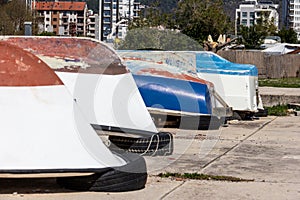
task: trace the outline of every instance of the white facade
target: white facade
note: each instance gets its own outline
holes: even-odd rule
[[[33,10],[37,10],[37,17],[43,21],[39,26],[40,32],[51,32],[57,35],[62,36],[69,36],[69,35],[73,36],[75,35],[86,36],[87,32],[86,31],[87,23],[86,25],[87,19],[87,6],[85,2],[72,2],[58,1],[56,2],[34,2],[33,6]]]
[[[94,38],[99,39],[99,31],[98,33],[99,25],[99,15],[92,12],[94,11],[90,10],[88,11],[87,22],[87,36],[90,37]]]
[[[136,0],[100,0],[99,6],[100,15],[100,19],[99,32],[101,36],[101,40],[105,41],[112,38],[114,39],[118,38],[120,39],[124,39],[126,35],[128,28],[128,21],[133,19],[137,17],[139,17],[140,9],[140,3]],[[121,21],[122,20],[126,20],[126,22],[121,23],[117,23]]]
[[[300,0],[290,0],[289,3],[288,10],[290,25],[289,23],[290,28],[291,28],[297,33],[298,39],[299,41],[300,39]]]
[[[274,25],[279,28],[279,14],[277,10],[279,6],[278,4],[273,4],[273,3],[269,1],[263,2],[258,2],[255,0],[245,0],[245,2],[244,3],[240,5],[238,9],[236,9],[236,17],[235,34],[236,32],[236,35],[238,30],[241,25],[249,27],[257,23],[257,20],[260,19],[265,13],[267,16],[268,20],[272,21],[273,20]]]

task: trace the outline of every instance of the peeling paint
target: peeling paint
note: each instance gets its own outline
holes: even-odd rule
[[[0,86],[34,86],[57,85],[62,85],[62,82],[45,63],[39,60],[39,58],[28,52],[22,49],[8,43],[4,41],[0,41],[0,53],[1,51],[0,58],[1,62],[0,63]]]
[[[105,45],[97,41],[90,39],[54,37],[20,37],[8,36],[10,37],[5,37],[5,41],[18,46],[36,55],[45,62],[53,69],[57,71],[87,73],[108,74],[112,75],[128,73],[129,71],[125,66],[121,64],[121,60],[118,55]]]

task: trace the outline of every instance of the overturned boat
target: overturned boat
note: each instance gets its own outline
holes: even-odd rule
[[[258,71],[255,65],[247,64],[243,64],[233,63],[212,52],[200,51],[198,52],[191,52],[188,54],[193,54],[195,58],[195,64],[198,76],[205,79],[209,80],[213,82],[215,86],[217,91],[228,104],[228,105],[232,107],[234,111],[235,117],[239,119],[245,119],[250,118],[256,113],[260,110],[263,110],[263,107],[258,88]]]
[[[132,75],[122,63],[118,55],[110,48],[99,41],[88,38],[36,37],[20,37],[6,36],[1,39],[18,46],[36,55],[51,67],[64,83],[81,109],[88,121],[100,135],[109,134],[109,140],[119,148],[137,153],[155,155],[167,155],[171,154],[173,150],[172,135],[169,133],[160,133],[156,128],[133,79]]]
[[[169,126],[173,121],[179,128],[200,129],[218,129],[223,122],[226,111],[230,111],[230,109],[222,99],[215,93],[213,83],[207,81],[202,79],[198,78],[196,73],[187,66],[176,66],[169,62],[166,62],[174,57],[173,53],[153,51],[118,51],[118,53],[123,59],[125,64],[134,75],[134,78],[140,91],[144,101],[149,111],[157,124],[161,123],[165,126]],[[223,109],[217,108],[215,103],[220,100],[224,105]]]
[[[217,102],[216,107],[224,106],[224,101],[232,110],[233,118],[242,119],[251,118],[254,114],[263,109],[262,101],[261,100],[258,89],[258,72],[256,66],[248,64],[239,64],[230,62],[227,60],[212,52],[202,51],[162,51],[158,52],[152,51],[139,51],[136,55],[136,59],[144,59],[167,64],[176,68],[184,69],[184,71],[191,72],[199,78],[206,80],[213,83],[216,93],[222,100]],[[232,118],[232,116],[228,115],[226,117]],[[130,53],[133,57],[134,53]],[[126,54],[129,54],[129,50]]]
[[[103,143],[94,130],[86,120],[79,107],[59,77],[42,61],[32,54],[6,42],[0,40],[0,81],[1,111],[0,116],[2,124],[0,134],[0,177],[16,177],[20,175],[34,177],[44,176],[57,177],[57,182],[62,186],[69,189],[95,191],[126,191],[144,188],[147,178],[147,174],[145,162],[142,156],[127,154],[119,154],[111,152]]]

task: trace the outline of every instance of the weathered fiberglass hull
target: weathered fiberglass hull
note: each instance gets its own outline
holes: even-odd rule
[[[41,37],[22,37],[6,36],[1,39],[18,46],[36,55],[53,69],[64,83],[84,113],[87,119],[96,129],[107,130],[114,132],[122,132],[135,135],[136,137],[143,136],[149,136],[158,132],[138,90],[131,73],[127,69],[120,61],[120,59],[114,51],[104,44],[98,41],[86,38]]]
[[[190,129],[214,129],[219,128],[221,121],[212,115],[212,103],[209,91],[206,84],[200,84],[196,82],[191,82],[184,80],[174,79],[162,77],[139,75],[133,75],[140,92],[147,107],[153,118],[158,126],[162,125],[167,127],[172,125],[172,122],[178,122],[174,124],[177,128]]]
[[[126,162],[111,152],[102,142],[96,133],[85,119],[78,106],[74,101],[64,84],[46,64],[40,61],[37,57],[22,49],[0,41],[0,67],[1,71],[0,78],[0,91],[1,101],[0,105],[1,111],[0,118],[2,123],[0,134],[0,144],[1,148],[0,157],[0,173],[18,174],[29,173],[35,174],[40,173],[79,172],[93,172],[110,167],[116,167],[126,164]]]
[[[83,113],[88,122],[90,123],[100,136],[108,136],[108,144],[110,148],[117,151],[122,150],[141,154],[158,155],[168,155],[173,153],[173,141],[172,134],[165,132],[158,132],[141,96],[131,73],[122,63],[120,58],[113,49],[101,42],[90,38],[66,37],[43,37],[5,36],[0,38],[8,43],[18,46],[32,53],[38,57],[52,68],[66,86]]]
[[[133,75],[133,76],[145,103],[148,108],[152,110],[158,109],[156,110],[164,109],[169,111],[167,112],[182,113],[188,113],[202,115],[212,115],[212,103],[210,98],[210,94],[206,84],[201,84],[184,80],[174,79],[163,77],[150,76],[142,75]]]
[[[117,51],[123,59],[125,64],[134,75],[133,76],[145,103],[149,111],[158,124],[157,120],[162,120],[167,125],[169,125],[168,121],[177,120],[179,128],[202,129],[219,128],[222,116],[218,116],[214,113],[216,102],[215,96],[212,93],[214,89],[213,84],[197,77],[197,75],[187,71],[182,68],[178,68],[159,61],[151,60],[152,56],[151,54],[160,52],[151,52],[149,56],[148,51]]]
[[[0,118],[2,123],[0,129],[0,177],[11,178],[33,178],[47,177],[56,178],[57,184],[67,189],[83,191],[119,192],[136,190],[144,188],[147,180],[147,170],[144,158],[134,154],[112,152],[102,141],[84,116],[81,110],[63,83],[50,67],[33,54],[7,42],[0,41],[0,100]]]
[[[225,103],[235,111],[245,117],[247,115],[252,115],[258,111],[258,109],[263,109],[262,103],[258,91],[258,73],[257,69],[254,65],[233,63],[211,52],[203,51],[165,51],[161,52],[155,51],[139,51],[134,54],[134,51],[120,51],[123,56],[130,56],[136,60],[143,59],[149,61],[163,63],[178,69],[178,68],[193,73],[198,77],[213,83],[215,90]],[[221,106],[220,101],[217,103],[217,107]]]
[[[201,78],[204,78],[213,82],[218,92],[223,98],[233,109],[233,110],[239,114],[242,119],[248,116],[252,116],[254,113],[258,112],[258,109],[263,109],[262,103],[260,97],[258,89],[258,71],[255,65],[247,64],[243,64],[233,63],[223,58],[218,55],[211,52],[190,52],[195,55],[196,62],[195,64],[198,76]]]

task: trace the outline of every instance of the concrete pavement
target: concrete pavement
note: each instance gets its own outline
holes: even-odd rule
[[[57,186],[54,179],[44,179],[28,180],[24,179],[10,180],[0,180],[0,200],[23,199],[62,200],[69,199],[76,200],[83,199],[87,200],[100,199],[216,199],[300,199],[300,116],[289,116],[287,117],[267,117],[252,121],[231,121],[228,127],[223,127],[219,130],[203,131],[180,130],[174,129],[163,129],[173,133],[175,140],[175,149],[173,155],[165,157],[146,157],[149,174],[146,188],[138,191],[118,193],[73,192],[65,190]],[[187,180],[171,178],[162,178],[155,176],[162,172],[176,172],[180,173],[193,172],[249,179],[254,179],[254,182],[203,181],[197,180]]]

